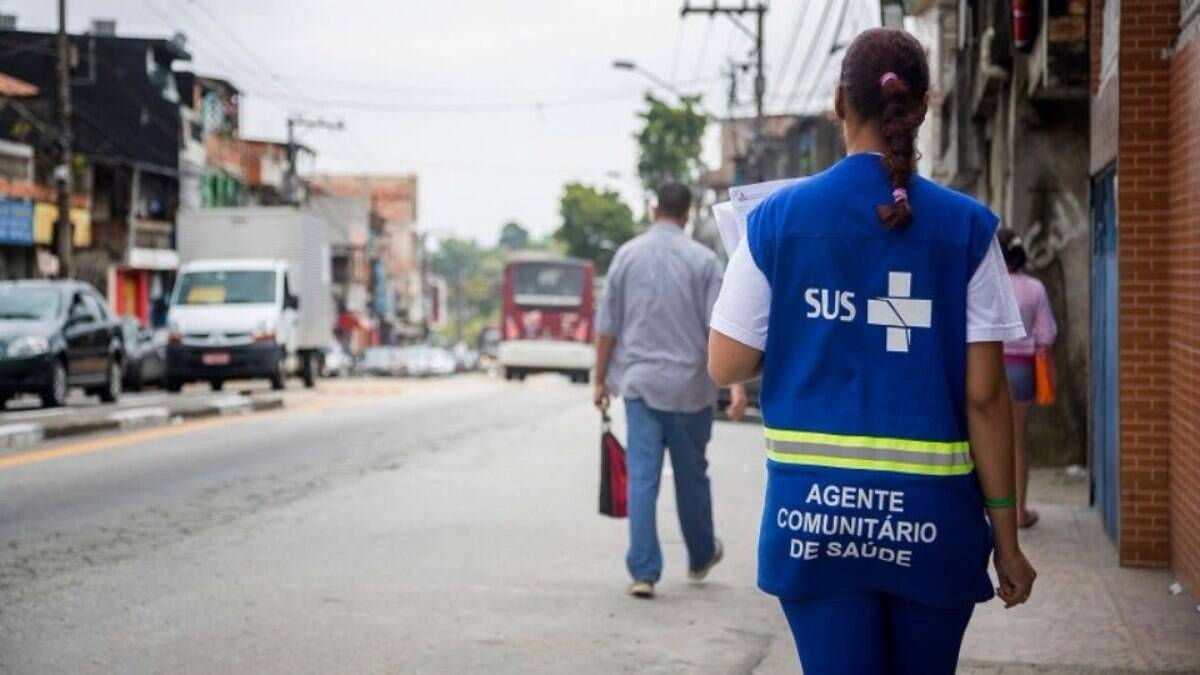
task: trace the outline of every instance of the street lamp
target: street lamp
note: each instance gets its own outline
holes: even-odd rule
[[[616,60],[611,64],[615,69],[628,71],[638,73],[658,86],[672,93],[678,98],[682,99],[687,96],[679,90],[672,84],[666,80],[643,68],[634,62],[629,60]]]
[[[668,91],[681,101],[689,97],[668,81],[643,68],[632,60],[613,60],[612,65],[614,69],[638,73],[659,87]],[[697,110],[708,119],[715,121],[719,119],[698,102],[695,103]]]

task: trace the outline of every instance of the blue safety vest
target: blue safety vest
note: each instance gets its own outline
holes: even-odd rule
[[[761,394],[767,449],[768,482],[759,545],[759,585],[766,592],[793,599],[852,590],[890,592],[933,605],[954,607],[990,599],[993,589],[986,570],[992,541],[969,449],[965,407],[966,309],[968,281],[988,251],[998,223],[996,216],[973,199],[916,176],[907,189],[915,217],[908,227],[891,233],[882,227],[874,207],[891,201],[892,186],[878,154],[857,154],[802,182],[772,195],[750,215],[747,237],[752,257],[770,284],[772,295]]]

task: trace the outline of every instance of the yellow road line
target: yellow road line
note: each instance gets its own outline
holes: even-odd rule
[[[117,435],[76,442],[49,448],[0,457],[0,470],[9,469],[56,459],[92,453],[134,444],[174,437],[197,431],[261,419],[265,417],[296,413],[308,413],[320,411],[330,405],[320,402],[314,402],[299,407],[249,414],[233,417],[215,417],[186,422],[180,425],[158,427],[124,433]]]

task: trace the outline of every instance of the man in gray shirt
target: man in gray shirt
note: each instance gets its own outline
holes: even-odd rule
[[[667,183],[658,190],[654,226],[619,248],[609,269],[597,320],[597,355],[593,402],[604,411],[608,406],[610,390],[625,399],[628,432],[627,449],[630,537],[626,563],[633,580],[629,592],[638,597],[651,598],[663,567],[656,526],[656,506],[665,448],[670,450],[681,527],[688,552],[690,578],[700,581],[723,556],[721,543],[714,535],[711,496],[705,452],[711,433],[717,388],[707,373],[707,335],[712,309],[721,287],[722,269],[715,253],[684,234],[691,200],[690,191],[680,183]],[[734,387],[730,417],[740,417],[747,403],[744,388]]]

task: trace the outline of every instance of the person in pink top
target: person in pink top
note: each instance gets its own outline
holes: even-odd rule
[[[1027,493],[1029,470],[1029,457],[1026,435],[1027,420],[1035,398],[1035,360],[1038,354],[1048,350],[1053,346],[1057,333],[1057,327],[1043,283],[1025,272],[1027,253],[1019,236],[1013,230],[1003,229],[997,235],[1008,270],[1026,336],[1004,342],[1004,356],[1013,406],[1018,513],[1019,525],[1027,529],[1038,521],[1038,512],[1027,508]]]

